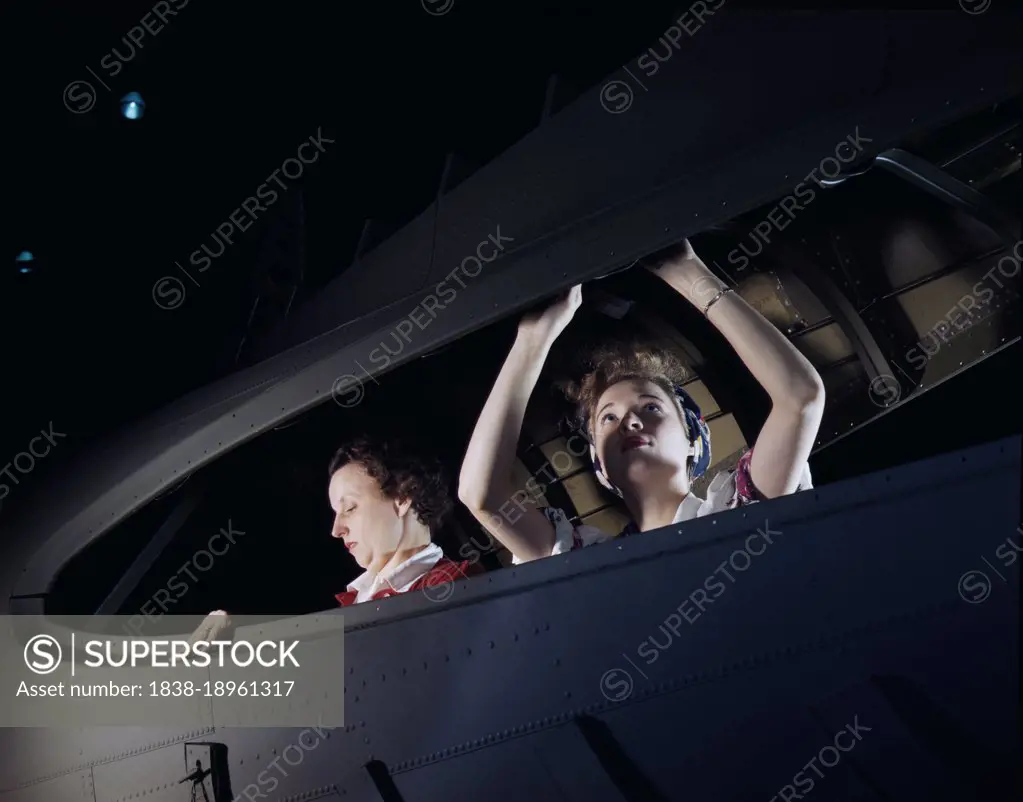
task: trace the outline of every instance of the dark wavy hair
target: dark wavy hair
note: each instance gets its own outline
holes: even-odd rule
[[[343,445],[336,451],[329,464],[328,473],[330,477],[347,464],[354,463],[361,465],[377,482],[383,494],[390,499],[410,499],[412,508],[420,522],[437,532],[453,509],[447,473],[440,461],[409,452],[395,441],[378,441],[362,436]]]

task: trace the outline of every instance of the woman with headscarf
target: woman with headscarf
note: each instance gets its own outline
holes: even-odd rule
[[[632,519],[622,535],[644,532],[765,499],[786,495],[812,486],[807,461],[819,428],[824,406],[824,385],[814,367],[775,327],[714,276],[685,240],[674,253],[649,270],[696,307],[722,334],[771,398],[772,408],[751,450],[741,457],[735,469],[713,477],[704,500],[691,493],[691,483],[708,469],[711,455],[709,430],[696,404],[679,385],[685,371],[669,353],[649,349],[627,351],[619,347],[598,352],[593,369],[572,390],[571,397],[579,403],[598,481],[621,497]],[[561,510],[528,508],[513,521],[497,513],[515,495],[511,474],[526,406],[552,344],[570,322],[582,300],[578,285],[543,311],[525,316],[519,325],[517,337],[479,418],[462,465],[458,497],[484,526],[510,550],[519,563],[590,545],[613,536],[588,525],[573,526]]]

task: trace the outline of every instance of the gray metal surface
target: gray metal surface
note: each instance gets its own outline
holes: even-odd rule
[[[769,799],[854,717],[871,729],[814,794],[822,799],[988,799],[985,783],[1019,761],[1018,564],[998,566],[1008,542],[1019,543],[1020,441],[1019,437],[943,457],[457,583],[440,603],[419,593],[346,609],[346,665],[337,669],[346,694],[346,727],[320,734],[311,729],[221,730],[190,739],[227,745],[233,796],[291,801],[326,798],[381,802],[363,766],[370,760],[384,761],[407,802],[617,799],[572,723],[586,714],[604,721],[646,775],[672,801]],[[0,778],[17,771],[32,790],[64,771],[62,782],[79,794],[78,773],[94,772],[97,802],[154,797],[162,802],[179,799],[166,784],[183,767],[182,739],[156,731],[132,733],[138,752],[123,755],[105,732],[53,736],[65,745],[55,751],[46,735],[24,746],[22,731],[1,731]],[[774,538],[701,614],[661,630],[671,613],[765,526]],[[953,723],[956,734],[933,743],[896,691],[905,685],[930,717]],[[991,580],[987,598],[966,600],[960,579],[978,569]],[[632,689],[626,697],[618,693],[627,672]],[[650,660],[650,636],[657,637],[656,659]]]
[[[938,167],[906,151],[897,148],[877,155],[876,165],[888,170],[942,201],[962,210],[979,220],[999,235],[1007,248],[1012,249],[1020,240],[1020,221],[975,189],[953,177]]]
[[[120,802],[136,798],[142,798],[156,802],[189,802],[188,786],[178,783],[188,772],[185,764],[184,747],[182,742],[171,742],[139,753],[135,755],[99,765],[93,769],[95,781],[95,802]],[[164,741],[155,741],[158,745]]]
[[[65,773],[28,786],[0,793],[0,802],[95,802],[91,770]],[[4,760],[5,765],[8,760],[6,754]]]
[[[280,342],[302,344],[199,391],[110,442],[40,490],[41,500],[21,521],[5,519],[0,564],[1,609],[33,610],[64,561],[168,486],[241,443],[328,398],[338,376],[361,375],[369,353],[429,290],[498,228],[515,243],[460,291],[457,298],[386,367],[393,368],[573,283],[608,272],[668,242],[730,218],[786,191],[857,128],[879,149],[892,146],[910,134],[955,119],[1020,91],[1013,31],[1008,19],[971,18],[967,30],[959,11],[942,14],[865,13],[806,16],[723,15],[662,68],[626,114],[609,115],[601,105],[599,89],[587,93],[444,198],[440,209],[430,210],[356,264],[318,300],[290,317],[301,328],[282,332]],[[786,75],[784,91],[764,93],[760,74],[729,57],[738,48],[748,54],[742,64],[771,63],[774,73]],[[766,130],[760,119],[769,103],[773,119],[790,110],[790,128]],[[873,55],[885,41],[887,64]]]
[[[37,728],[0,731],[0,792],[10,791],[24,784],[33,784],[84,771],[90,771],[96,766],[113,761],[123,761],[173,743],[181,743],[201,736],[203,732],[178,731],[164,728],[120,727],[94,727],[77,729],[53,729]]]

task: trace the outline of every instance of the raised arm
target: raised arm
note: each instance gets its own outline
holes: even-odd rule
[[[513,486],[512,473],[526,407],[551,346],[570,321],[581,302],[581,287],[575,286],[565,295],[543,311],[525,316],[520,323],[516,339],[506,359],[477,422],[460,471],[458,497],[482,525],[522,562],[549,556],[554,546],[555,534],[553,526],[542,513],[533,508],[514,503],[517,489]]]
[[[772,408],[754,445],[750,468],[752,482],[765,497],[772,498],[795,492],[819,429],[824,408],[825,396],[823,382],[814,367],[775,327],[734,292],[719,293],[727,287],[711,273],[686,240],[677,252],[650,270],[697,307],[724,336],[751,373],[770,396]]]

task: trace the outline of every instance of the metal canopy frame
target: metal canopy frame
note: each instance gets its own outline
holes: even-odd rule
[[[131,594],[184,525],[205,496],[206,487],[190,483],[182,497],[168,515],[155,534],[138,555],[108,595],[96,610],[95,615],[115,616]]]
[[[876,164],[938,199],[967,213],[999,235],[1008,248],[1012,249],[1020,240],[1021,227],[1019,219],[1013,217],[985,196],[928,161],[899,148],[893,148],[877,155],[875,159]]]
[[[789,249],[789,257],[786,261],[793,274],[809,288],[823,304],[827,312],[851,343],[870,383],[886,380],[894,376],[892,368],[869,326],[832,278],[818,266],[806,263],[795,249]]]

